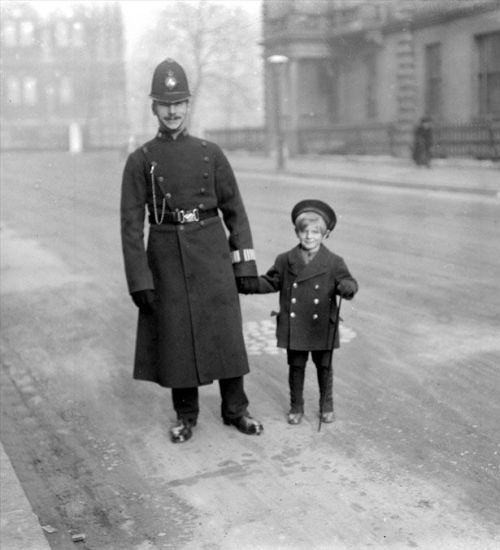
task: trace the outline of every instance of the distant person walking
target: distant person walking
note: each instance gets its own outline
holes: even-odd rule
[[[418,125],[414,128],[413,151],[413,158],[416,165],[430,167],[431,159],[431,150],[433,142],[433,134],[432,119],[424,115],[421,119]]]
[[[319,412],[322,422],[331,423],[334,419],[332,354],[334,348],[339,348],[337,304],[337,295],[348,300],[352,299],[358,290],[358,284],[349,271],[343,259],[326,248],[324,242],[336,226],[336,214],[329,205],[320,200],[302,200],[293,207],[291,217],[299,244],[290,250],[279,255],[268,272],[257,280],[249,280],[243,294],[279,292],[279,311],[277,315],[277,346],[287,350],[288,374],[290,397],[290,408],[287,419],[289,424],[300,424],[304,414],[304,402],[303,393],[306,364],[310,353],[316,368],[320,395]]]
[[[159,129],[155,137],[129,155],[123,173],[121,200],[121,234],[126,275],[130,294],[139,311],[134,372],[134,379],[151,381],[171,389],[177,421],[170,429],[171,440],[177,444],[190,438],[199,414],[198,387],[219,380],[222,414],[224,424],[232,425],[245,434],[260,434],[264,426],[248,414],[248,400],[244,390],[243,376],[250,371],[242,331],[242,322],[238,292],[245,278],[258,278],[249,223],[232,168],[220,148],[215,144],[189,135],[186,125],[190,94],[187,78],[182,67],[172,59],[165,59],[154,71],[151,90],[152,110],[158,121]],[[149,225],[148,243],[144,246],[144,229],[147,210]]]

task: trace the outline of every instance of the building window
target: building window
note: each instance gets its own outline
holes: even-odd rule
[[[20,25],[20,45],[25,46],[29,46],[33,45],[35,41],[34,30],[34,25],[32,21],[22,21]]]
[[[376,59],[375,55],[369,55],[366,59],[367,80],[366,91],[366,102],[367,118],[372,119],[377,117],[376,85],[377,80],[376,65]]]
[[[299,70],[299,75],[297,91],[297,107],[304,123],[309,126],[320,125],[326,125],[332,121],[333,114],[332,97],[332,72],[326,59],[305,59],[300,61]]]
[[[74,99],[74,91],[72,83],[70,77],[63,77],[60,81],[59,92],[59,96],[61,104],[67,105],[72,103]]]
[[[9,104],[14,105],[19,105],[21,102],[21,95],[20,84],[18,79],[14,77],[9,77],[7,80],[7,97]]]
[[[332,123],[337,121],[339,117],[339,75],[340,71],[338,61],[332,61],[327,65],[325,73],[329,76],[330,80],[330,85],[328,106],[329,116],[329,121]]]
[[[45,89],[45,100],[46,104],[47,112],[50,116],[54,114],[56,110],[56,93],[55,88],[53,84],[48,84]]]
[[[17,38],[16,25],[14,21],[8,21],[3,25],[2,32],[2,42],[4,46],[9,47],[15,47],[17,44]]]
[[[426,46],[425,55],[426,85],[425,108],[427,114],[437,118],[440,117],[442,110],[442,82],[441,59],[441,43],[431,44]]]
[[[65,21],[57,21],[55,29],[55,36],[56,44],[61,47],[66,47],[69,43],[69,38],[68,27]]]
[[[34,77],[25,77],[23,80],[23,93],[24,103],[27,105],[36,105],[38,101],[38,97],[37,82]]]
[[[85,45],[84,34],[84,28],[82,23],[78,21],[73,23],[73,29],[72,27],[73,32],[72,37],[73,46],[78,47],[82,47]]]
[[[478,51],[479,57],[479,73],[478,77],[479,83],[479,112],[481,116],[494,115],[500,115],[500,32],[490,33],[477,38]]]
[[[40,48],[47,56],[50,52],[52,43],[51,39],[51,35],[49,29],[42,29],[40,35],[40,43],[39,41]]]

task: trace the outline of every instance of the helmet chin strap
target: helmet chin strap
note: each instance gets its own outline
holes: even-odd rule
[[[178,132],[181,132],[183,128],[183,125],[180,127],[176,129],[169,128],[168,126],[161,124],[161,129],[167,133],[172,134],[174,134]]]
[[[166,133],[170,134],[174,139],[179,135],[182,133],[185,128],[185,124],[182,124],[179,128],[175,129],[168,128],[168,127],[162,124],[161,125],[161,130]]]

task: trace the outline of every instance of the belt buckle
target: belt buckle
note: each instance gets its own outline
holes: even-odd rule
[[[187,211],[181,210],[178,211],[179,217],[179,222],[180,224],[196,222],[199,221],[199,211],[196,207],[195,209]]]

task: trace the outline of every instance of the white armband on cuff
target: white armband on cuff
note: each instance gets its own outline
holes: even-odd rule
[[[231,252],[231,261],[233,264],[236,263],[250,261],[255,261],[255,253],[254,249],[241,249],[243,250],[238,250]]]

